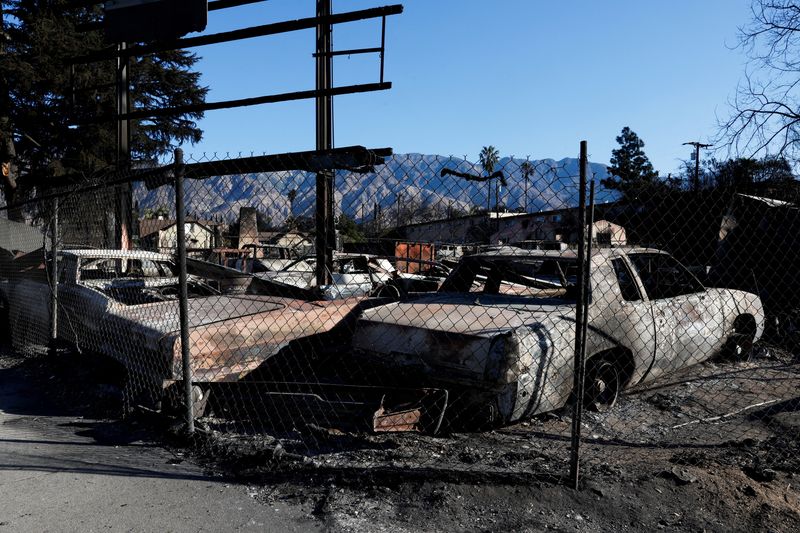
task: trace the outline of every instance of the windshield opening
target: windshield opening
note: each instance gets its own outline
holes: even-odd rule
[[[574,301],[576,297],[577,264],[574,260],[550,258],[477,258],[462,262],[452,273],[442,286],[441,292],[457,292],[498,295],[528,298],[551,298]]]

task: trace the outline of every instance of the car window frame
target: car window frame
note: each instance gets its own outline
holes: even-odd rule
[[[634,273],[634,266],[624,257],[620,256],[611,258],[611,265],[617,281],[617,286],[624,301],[634,303],[648,301],[649,297],[646,293],[638,275]],[[625,292],[620,281],[619,272],[617,264],[621,265],[621,267],[630,278],[638,297],[635,299],[630,299],[626,297]]]
[[[698,278],[679,261],[670,254],[654,252],[639,252],[627,254],[628,262],[633,270],[636,274],[648,300],[655,301],[701,293],[705,291],[705,288]],[[655,275],[655,286],[653,292],[649,288],[648,280],[642,274],[636,259],[642,257],[646,257],[650,260],[656,259],[662,261],[672,261],[676,269],[691,282],[693,286],[693,290],[674,293],[665,290],[662,283],[661,285],[657,267]],[[648,272],[647,278],[650,278],[650,273]]]

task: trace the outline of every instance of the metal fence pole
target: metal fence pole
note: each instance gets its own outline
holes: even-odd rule
[[[185,171],[182,148],[175,149],[174,162],[175,194],[177,242],[177,256],[179,271],[179,308],[181,348],[184,389],[184,399],[186,410],[186,426],[188,435],[194,434],[194,422],[192,388],[192,380],[190,358],[188,315],[188,300],[185,225],[184,187],[184,175]]]
[[[51,287],[50,296],[50,349],[54,351],[58,330],[58,232],[58,219],[59,205],[58,198],[54,198],[52,202],[51,233],[51,246],[50,253],[51,257],[50,266],[50,283]]]
[[[583,302],[582,354],[581,385],[579,391],[581,404],[584,403],[585,392],[584,388],[585,378],[585,352],[587,343],[588,325],[588,315],[589,305],[591,298],[591,272],[592,252],[593,246],[592,237],[594,229],[594,209],[595,181],[591,180],[589,188],[589,204],[586,223],[587,230],[586,245],[586,258],[583,266],[584,270],[583,285],[584,285]],[[582,407],[581,409],[581,418],[582,416]]]
[[[316,207],[315,211],[316,235],[315,243],[316,253],[316,281],[317,287],[330,283],[330,275],[333,265],[333,251],[335,247],[334,204],[334,174],[330,171],[320,171],[316,177]],[[320,22],[316,28],[316,90],[321,91],[329,90],[332,85],[332,44],[331,40],[332,26],[329,22]],[[321,95],[316,98],[316,150],[326,150],[333,147],[333,97]],[[332,0],[316,0],[317,17],[328,17],[332,10]]]
[[[579,232],[578,237],[578,258],[577,287],[578,291],[576,309],[575,345],[574,356],[574,380],[573,384],[574,398],[572,417],[571,440],[570,480],[573,488],[578,490],[579,484],[579,452],[581,433],[581,424],[584,395],[585,353],[585,313],[587,293],[586,242],[586,200],[587,166],[588,158],[586,141],[581,141],[580,148],[579,200],[578,219]]]

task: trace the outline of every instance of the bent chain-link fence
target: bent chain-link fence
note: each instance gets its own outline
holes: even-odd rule
[[[349,153],[339,158],[189,158],[184,165],[91,176],[66,186],[35,189],[24,201],[0,212],[0,304],[9,341],[19,354],[75,359],[70,371],[102,360],[111,370],[103,379],[118,387],[121,410],[157,412],[183,420],[190,393],[196,444],[208,454],[226,459],[254,456],[269,469],[285,464],[355,469],[382,468],[564,477],[568,473],[575,389],[576,317],[581,267],[577,243],[586,238],[588,257],[581,458],[589,471],[604,471],[644,457],[682,465],[698,463],[697,451],[749,447],[747,458],[755,469],[790,468],[796,454],[798,308],[795,289],[797,190],[794,183],[699,191],[647,191],[626,201],[601,186],[606,167],[591,165],[588,177],[598,188],[584,228],[579,224],[579,161],[505,159],[481,164],[454,157],[390,155],[353,163]],[[320,255],[317,247],[318,173],[333,168],[331,253]],[[176,212],[176,177],[183,176],[183,213]],[[180,234],[186,246],[186,282],[181,281]],[[186,387],[183,356],[188,356],[191,388]],[[180,309],[183,288],[187,292],[184,321]]]

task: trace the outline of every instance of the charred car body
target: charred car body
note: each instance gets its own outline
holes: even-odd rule
[[[107,250],[69,250],[58,255],[58,338],[86,350],[108,355],[120,362],[128,372],[131,384],[141,392],[153,395],[182,378],[177,269],[171,256],[152,252]],[[189,260],[188,303],[193,381],[200,384],[239,380],[293,342],[329,332],[352,318],[361,301],[354,298],[335,302],[310,302],[283,296],[266,282],[235,270],[205,262]],[[40,267],[6,281],[3,291],[15,346],[31,345],[32,337],[46,338],[50,322],[51,287]]]
[[[506,248],[464,257],[437,292],[365,311],[358,321],[353,341],[356,356],[389,370],[393,379],[449,389],[462,405],[452,404],[447,418],[475,419],[481,411],[484,424],[505,424],[562,407],[570,400],[573,384],[577,260],[573,251],[525,251]],[[612,406],[619,391],[677,369],[699,363],[725,351],[742,354],[761,336],[765,318],[759,297],[743,291],[704,288],[696,278],[669,254],[653,249],[602,249],[592,253],[588,318],[586,396],[594,407]]]
[[[330,274],[332,283],[316,288],[316,259],[309,257],[296,260],[287,265],[279,271],[256,272],[254,275],[273,282],[309,291],[317,291],[319,299],[330,300],[374,295],[398,298],[402,295],[411,292],[429,292],[437,290],[449,269],[439,263],[414,259],[401,259],[404,261],[422,263],[426,274],[412,274],[399,272],[392,262],[392,258],[363,254],[336,253],[333,258],[333,268]]]

